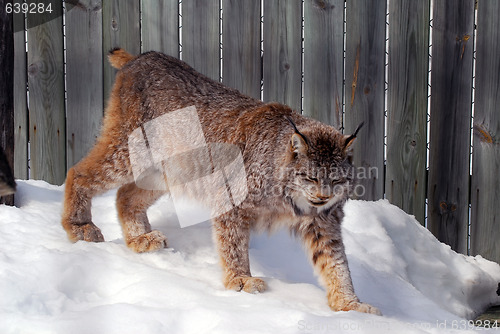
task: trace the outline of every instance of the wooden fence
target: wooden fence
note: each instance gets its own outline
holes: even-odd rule
[[[497,225],[500,214],[500,149],[498,133],[500,129],[500,23],[500,1],[493,0],[427,0],[181,0],[68,0],[64,3],[54,0],[51,5],[65,14],[44,23],[37,22],[43,14],[27,15],[28,29],[14,32],[15,176],[24,179],[29,177],[59,184],[64,182],[66,170],[86,154],[97,136],[105,104],[115,73],[106,60],[107,50],[119,45],[134,54],[154,49],[181,58],[203,73],[254,97],[283,102],[304,113],[350,133],[362,120],[366,123],[356,143],[355,165],[379,172],[361,181],[366,190],[363,199],[376,200],[385,197],[424,223],[441,240],[463,253],[480,254],[500,263],[500,229]],[[24,26],[24,16],[14,15],[15,24]]]

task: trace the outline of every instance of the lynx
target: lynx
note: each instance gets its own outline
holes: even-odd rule
[[[243,160],[247,191],[245,198],[231,209],[213,218],[213,234],[223,270],[223,284],[228,289],[253,293],[265,291],[266,287],[264,280],[251,276],[248,249],[251,230],[271,231],[279,227],[286,227],[303,242],[317,274],[327,291],[328,306],[335,311],[353,310],[380,315],[380,311],[373,306],[360,302],[354,291],[341,234],[344,204],[352,191],[355,175],[351,161],[351,146],[357,134],[344,135],[332,127],[302,116],[285,105],[274,103],[266,103],[244,95],[202,75],[182,61],[158,52],[148,52],[138,56],[131,55],[120,48],[109,52],[109,61],[118,71],[105,114],[101,135],[88,155],[67,172],[62,223],[71,241],[103,242],[103,236],[91,218],[91,197],[107,190],[120,187],[117,192],[117,209],[126,245],[136,252],[155,251],[166,247],[166,237],[161,231],[151,229],[146,213],[147,209],[162,195],[169,193],[169,189],[148,189],[135,183],[128,142],[133,131],[144,128],[145,124],[163,115],[189,107],[195,107],[207,143],[224,143],[233,145],[239,149]],[[189,168],[189,159],[180,160],[180,169]]]
[[[12,171],[10,167],[6,156],[1,146],[0,147],[0,197],[9,195],[15,193],[16,187],[16,183],[13,176]]]

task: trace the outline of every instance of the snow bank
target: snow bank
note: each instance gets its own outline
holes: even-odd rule
[[[134,254],[124,245],[114,206],[114,191],[94,199],[93,206],[94,221],[101,229],[108,242],[97,244],[81,242],[71,245],[59,223],[63,189],[40,181],[18,181],[17,208],[0,205],[0,333],[121,333],[333,333],[384,333],[391,331],[402,333],[432,333],[453,332],[472,329],[467,321],[491,304],[500,304],[500,299],[495,293],[500,277],[500,265],[478,257],[468,257],[458,254],[439,242],[410,216],[385,201],[372,202],[348,201],[343,231],[355,289],[361,299],[380,308],[385,316],[381,317],[353,312],[333,312],[327,307],[325,293],[318,283],[299,243],[283,231],[269,237],[265,235],[253,236],[251,244],[251,262],[254,275],[264,277],[270,288],[265,293],[254,295],[223,290],[217,254],[211,240],[210,226],[206,223],[180,229],[171,202],[164,198],[149,210],[151,225],[167,234],[170,248],[153,254]]]

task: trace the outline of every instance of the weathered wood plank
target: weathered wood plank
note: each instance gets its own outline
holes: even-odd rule
[[[302,73],[301,27],[302,15],[301,2],[297,1],[273,0],[266,0],[264,3],[264,26],[263,39],[264,43],[263,66],[263,75],[264,101],[274,101],[286,104],[301,113],[302,105],[301,97],[302,93],[301,89]]]
[[[262,69],[261,68],[260,41],[260,0],[248,0],[244,1],[234,0],[223,0],[222,4],[223,12],[223,61],[222,82],[229,86],[239,90],[243,93],[252,97],[260,99],[260,90]]]
[[[103,114],[103,71],[101,65],[103,60],[102,39],[102,0],[74,0],[74,5],[67,3],[66,26],[66,44],[67,48],[66,79],[67,98],[66,103],[67,165],[69,169],[88,153],[99,133],[100,125]]]
[[[162,52],[178,58],[179,54],[179,0],[142,0],[142,28],[142,52],[153,50]]]
[[[107,101],[115,77],[116,71],[107,60],[107,53],[113,48],[120,47],[132,54],[139,54],[141,50],[140,12],[140,1],[134,0],[106,0],[102,2],[103,22],[103,53],[105,61],[103,67],[104,100]]]
[[[13,28],[13,14],[5,11],[7,1],[0,0],[0,93],[0,152],[2,160],[4,158],[8,161],[1,161],[2,165],[0,171],[3,177],[8,179],[3,181],[13,182],[11,170],[14,162],[14,102],[13,91],[14,69],[14,51]],[[13,196],[0,197],[0,204],[3,203],[10,205],[14,205],[14,200]],[[3,155],[3,150],[5,153],[5,158]]]
[[[478,4],[476,57],[476,78],[473,153],[473,169],[471,192],[472,199],[471,220],[471,252],[473,256],[479,254],[488,259],[500,263],[500,229],[498,225],[500,221],[500,191],[500,114],[498,108],[500,104],[500,41],[498,37],[500,26],[498,19],[500,15],[500,2],[493,0],[481,0]]]
[[[27,74],[26,70],[27,54],[26,56],[25,24],[23,15],[14,15],[14,24],[15,28],[14,35],[14,122],[14,168],[13,170],[15,178],[22,179],[28,179],[28,148],[29,128],[28,119],[27,96]]]
[[[390,2],[389,13],[389,51],[388,74],[388,108],[387,131],[386,184],[386,197],[392,203],[398,206],[408,213],[414,215],[421,224],[425,224],[426,174],[427,116],[428,60],[430,0],[402,0]]]
[[[44,23],[44,16],[49,14],[28,15],[27,22],[29,27],[28,32],[28,73],[29,95],[30,149],[30,156],[31,178],[44,180],[53,184],[63,184],[66,173],[65,122],[63,56],[62,3],[54,0],[44,2],[51,3],[52,9],[59,12],[56,18]]]
[[[354,145],[354,164],[358,167],[359,185],[356,189],[360,199],[373,200],[383,198],[384,188],[384,82],[386,7],[386,1],[373,1],[353,0],[347,2],[346,14],[347,20],[346,34],[345,91],[345,133],[352,133],[360,123],[364,121],[364,126],[360,132],[357,141]]]
[[[220,32],[219,20],[220,12],[220,5],[219,0],[184,0],[182,3],[182,58],[196,70],[214,80],[219,81],[220,77],[220,44],[219,40]]]
[[[342,115],[343,95],[343,44],[344,37],[343,32],[344,0],[309,0],[304,2],[304,100],[303,113],[314,118],[339,128],[343,125]]]
[[[428,195],[429,199],[428,218],[428,227],[439,240],[448,244],[455,250],[467,254],[469,186],[469,162],[472,78],[473,33],[474,25],[474,0],[442,0],[434,2],[433,32],[432,45],[431,108],[429,178]]]

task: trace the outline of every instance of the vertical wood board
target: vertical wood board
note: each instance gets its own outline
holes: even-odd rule
[[[220,5],[219,0],[184,0],[182,3],[182,29],[183,33],[182,48],[182,55],[183,59],[196,70],[214,80],[219,81],[220,77],[220,23],[219,19],[220,13]]]
[[[351,134],[362,121],[365,126],[359,131],[358,138],[353,145],[354,153],[354,165],[358,168],[359,184],[355,191],[359,197],[366,200],[375,200],[383,198],[384,190],[384,107],[385,45],[386,8],[385,1],[371,1],[353,0],[347,2],[346,15],[347,19],[346,38],[345,87],[345,134]]]
[[[263,64],[263,78],[264,100],[265,102],[273,101],[282,103],[289,106],[296,111],[301,112],[302,106],[302,87],[301,83],[302,79],[302,61],[301,38],[302,7],[300,1],[294,2],[282,0],[266,0],[264,3],[264,26],[263,39],[264,43]]]
[[[177,58],[179,57],[179,0],[142,0],[141,5],[142,27],[141,25],[142,45],[142,53],[153,50],[162,52]]]
[[[28,26],[33,26],[28,31],[28,69],[30,141],[30,153],[31,179],[41,179],[53,184],[61,184],[65,181],[66,167],[64,85],[63,40],[62,19],[60,15],[55,19],[42,23],[46,14],[39,14],[35,15],[28,15]],[[62,13],[62,5],[59,1],[51,0],[52,9]],[[47,4],[51,1],[45,1]]]
[[[262,68],[260,49],[260,0],[248,0],[244,1],[234,0],[223,0],[222,4],[223,14],[223,47],[223,64],[222,79],[223,83],[233,88],[237,89],[241,92],[254,98],[260,99],[260,92]]]
[[[100,65],[103,61],[102,36],[102,0],[78,0],[75,5],[67,4],[66,25],[66,44],[67,48],[66,77],[67,98],[66,103],[67,110],[66,114],[67,118],[66,128],[67,134],[67,163],[68,169],[85,156],[93,145],[99,133],[103,112],[103,69]]]
[[[26,63],[27,61],[25,31],[24,16],[18,15],[14,15],[14,23],[20,30],[14,32],[14,120],[14,177],[20,179],[28,179],[28,146],[29,128],[28,119],[27,96],[27,71]]]
[[[111,66],[107,60],[108,52],[115,47],[119,47],[134,55],[138,55],[141,50],[140,13],[140,1],[134,0],[104,0],[102,4],[103,18],[103,56],[104,60],[103,65],[103,72],[104,98],[105,104],[109,97],[112,85],[117,71]]]
[[[476,57],[475,105],[474,126],[473,158],[471,196],[472,209],[471,214],[471,252],[473,256],[479,254],[488,259],[500,263],[500,204],[500,114],[499,110],[500,100],[500,42],[499,38],[500,24],[498,20],[500,16],[500,2],[493,0],[481,0],[478,5]]]
[[[425,224],[425,218],[427,139],[427,113],[429,24],[430,0],[402,0],[390,2],[389,15],[389,42],[388,89],[387,150],[386,173],[386,197],[393,204],[397,205],[406,212],[414,215],[421,224]]]
[[[344,30],[343,26],[344,16],[344,0],[306,0],[304,4],[304,100],[303,113],[318,120],[340,129],[343,125],[342,115],[343,95],[343,70]]]
[[[468,249],[469,179],[469,160],[472,83],[473,30],[474,26],[474,0],[442,0],[434,2],[431,92],[429,184],[428,188],[429,206],[428,227],[439,240],[448,244],[456,251],[466,254]]]

